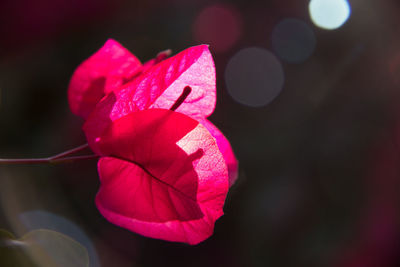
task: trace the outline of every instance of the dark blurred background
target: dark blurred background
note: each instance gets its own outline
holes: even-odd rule
[[[70,77],[77,66],[103,45],[108,38],[115,38],[144,62],[168,47],[176,53],[190,46],[202,43],[210,44],[217,70],[217,107],[210,119],[222,130],[231,142],[240,164],[238,181],[230,190],[225,207],[225,215],[217,221],[214,236],[196,246],[166,242],[143,237],[109,223],[97,211],[93,201],[99,185],[95,160],[52,166],[0,166],[0,227],[20,236],[36,228],[52,229],[67,234],[87,247],[92,266],[340,266],[351,267],[400,266],[400,166],[399,162],[400,122],[400,2],[396,0],[374,1],[351,0],[293,1],[265,0],[261,1],[163,0],[140,1],[132,0],[28,0],[2,1],[0,5],[0,158],[44,157],[86,143],[81,128],[82,120],[70,113],[66,93]]]

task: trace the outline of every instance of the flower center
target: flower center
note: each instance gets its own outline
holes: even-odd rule
[[[170,109],[171,111],[175,111],[185,100],[191,92],[192,90],[190,86],[185,86],[180,96],[179,97],[171,107]]]

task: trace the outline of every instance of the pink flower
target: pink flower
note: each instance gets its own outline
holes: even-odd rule
[[[192,244],[197,244],[212,235],[215,221],[223,214],[223,206],[229,186],[233,184],[237,176],[237,161],[228,141],[216,127],[206,119],[214,110],[216,101],[215,70],[212,57],[206,45],[192,47],[166,60],[167,53],[162,53],[154,59],[142,65],[138,59],[114,40],[109,40],[101,49],[78,67],[73,76],[69,88],[69,100],[72,111],[86,119],[83,129],[92,150],[101,156],[98,165],[101,186],[96,198],[96,204],[102,215],[112,223],[149,237]]]

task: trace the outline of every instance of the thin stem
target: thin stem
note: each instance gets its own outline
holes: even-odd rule
[[[8,164],[6,165],[15,164],[35,164],[50,163],[50,159],[48,158],[38,158],[36,159],[0,159],[0,165],[3,165]]]
[[[77,161],[81,160],[94,159],[99,157],[99,155],[92,154],[94,155],[85,155],[69,157],[53,159],[49,160],[49,163],[56,164],[61,163],[65,163]]]
[[[85,144],[66,151],[49,157],[41,158],[37,158],[15,159],[0,159],[0,165],[9,164],[41,164],[46,163],[53,164],[83,160],[89,159],[96,158],[99,156],[94,154],[92,155],[85,155],[79,156],[65,157],[67,156],[76,153],[85,149],[88,147],[88,144]]]
[[[66,163],[75,161],[91,159],[97,158],[100,156],[98,155],[93,154],[94,155],[71,156],[73,157],[58,158],[54,159],[50,158],[46,158],[28,159],[0,159],[0,165],[3,164],[8,164],[6,165],[15,164],[41,164],[46,163],[51,164]]]
[[[62,158],[69,155],[76,153],[89,147],[89,146],[87,143],[72,149],[66,151],[50,157],[48,158],[55,159]]]

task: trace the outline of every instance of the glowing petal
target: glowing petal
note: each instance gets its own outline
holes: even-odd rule
[[[149,237],[192,244],[197,244],[212,235],[215,221],[223,214],[222,210],[228,189],[228,174],[226,164],[214,138],[210,135],[209,131],[196,121],[182,114],[167,110],[151,109],[133,113],[113,122],[101,138],[98,145],[102,153],[110,156],[100,159],[98,167],[101,181],[101,187],[96,198],[96,204],[102,214],[112,223]]]

